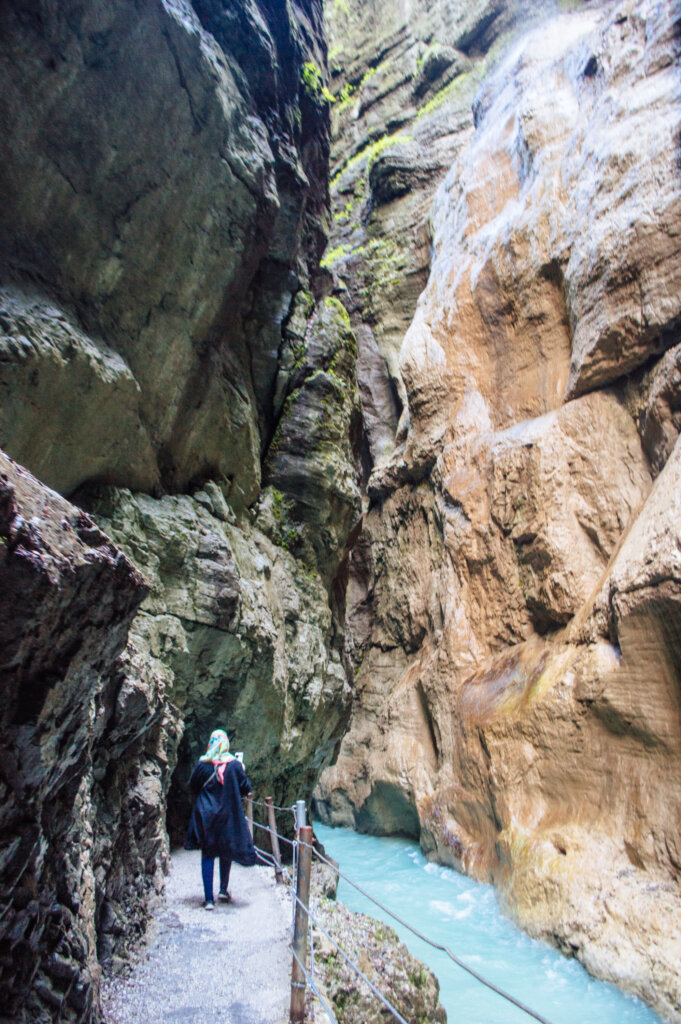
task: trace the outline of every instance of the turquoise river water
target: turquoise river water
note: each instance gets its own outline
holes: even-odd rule
[[[627,996],[615,987],[593,979],[576,960],[566,958],[552,948],[527,936],[502,915],[493,888],[426,860],[415,841],[362,835],[345,829],[333,829],[316,822],[315,833],[345,874],[431,939],[449,947],[455,955],[554,1024],[651,1024],[661,1019],[639,1001]],[[352,910],[370,914],[391,924],[413,954],[430,966],[439,979],[441,1001],[448,1014],[448,1024],[526,1024],[531,1018],[464,972],[442,953],[431,948],[387,916],[341,879],[337,897]]]

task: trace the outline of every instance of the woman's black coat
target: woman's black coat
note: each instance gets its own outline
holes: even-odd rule
[[[204,856],[228,858],[247,867],[256,863],[257,858],[252,839],[243,810],[241,796],[251,792],[251,784],[240,762],[236,758],[225,765],[223,784],[219,779],[211,762],[198,761],[190,780],[190,788],[196,797],[185,842],[185,849],[201,849]]]

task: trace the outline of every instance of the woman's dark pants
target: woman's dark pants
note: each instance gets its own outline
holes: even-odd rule
[[[202,875],[205,900],[208,902],[213,902],[213,888],[214,862],[215,858],[210,857],[206,857],[202,855]],[[220,892],[226,891],[228,886],[231,867],[231,859],[220,857],[219,860],[220,884]]]

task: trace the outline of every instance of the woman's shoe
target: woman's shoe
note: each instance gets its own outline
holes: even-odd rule
[[[230,903],[232,900],[231,896],[229,892],[225,890],[220,890],[219,895],[218,893],[218,898],[220,902]]]
[[[207,911],[214,911],[215,907],[214,902],[212,901],[205,901],[204,904],[204,909]]]

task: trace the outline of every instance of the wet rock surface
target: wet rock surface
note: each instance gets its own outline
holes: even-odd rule
[[[412,956],[390,927],[366,915],[352,912],[335,899],[335,885],[329,875],[333,871],[328,867],[315,863],[312,876],[311,907],[319,925],[314,927],[315,969],[320,992],[340,1024],[376,1024],[385,1019],[387,1010],[339,952],[337,946],[341,947],[404,1019],[415,1024],[446,1024],[447,1016],[439,1001],[439,986],[436,977],[423,963]],[[313,1020],[321,1022],[329,1018],[316,1002],[310,1008],[314,1013]]]
[[[14,1021],[84,1020],[96,1012],[100,972],[96,928],[100,923],[103,941],[113,928],[108,899],[127,915],[127,933],[141,935],[148,905],[161,888],[166,839],[156,811],[170,768],[159,750],[164,724],[155,713],[133,715],[121,692],[121,657],[131,621],[149,588],[143,576],[82,510],[68,503],[4,455],[0,455],[0,608],[3,692],[1,720],[2,853],[0,882],[4,911],[0,925],[3,1019]],[[140,687],[139,700],[154,703],[151,692]],[[110,868],[119,855],[129,866]],[[107,772],[109,757],[116,757],[116,768]]]
[[[422,1024],[446,1024],[446,1014],[439,1002],[439,986],[434,974],[410,953],[391,928],[365,915],[350,912],[344,905],[328,899],[319,898],[315,909],[323,928],[356,962],[374,985],[406,1020]],[[344,961],[334,945],[320,930],[316,929],[315,965],[320,977],[320,990],[340,1024],[376,1024],[385,1019],[387,1011],[368,987]],[[329,1018],[318,1008],[313,1019],[320,1022]]]
[[[675,971],[681,913],[676,833],[679,819],[679,661],[676,635],[679,537],[674,518],[678,425],[676,285],[680,179],[674,156],[679,90],[678,13],[674,4],[581,4],[531,11],[519,32],[513,5],[436,5],[408,20],[396,9],[351,4],[328,13],[334,90],[332,165],[333,235],[325,257],[357,331],[364,418],[367,509],[349,567],[347,649],[355,669],[354,711],[336,765],[325,772],[316,793],[319,814],[330,823],[415,836],[434,858],[496,883],[506,908],[524,927],[581,959],[591,971],[639,993],[667,1019],[681,1019],[681,996]]]
[[[64,493],[92,477],[145,490],[186,490],[189,482],[211,476],[234,482],[233,503],[249,504],[258,493],[260,430],[273,428],[268,398],[276,372],[281,326],[299,282],[316,263],[323,241],[321,218],[327,189],[325,111],[301,93],[300,68],[307,59],[321,64],[321,6],[311,0],[294,5],[291,14],[246,0],[230,5],[168,1],[131,9],[124,3],[34,5],[2,8],[0,115],[6,132],[0,181],[6,205],[0,228],[0,264],[4,281],[20,286],[41,282],[44,302],[57,299],[89,337],[87,367],[100,396],[96,407],[75,392],[81,354],[74,338],[76,375],[55,369],[56,350],[65,351],[64,327],[54,332],[2,323],[9,336],[29,337],[30,347],[5,341],[4,382],[19,403],[49,415],[39,426],[6,421],[2,440],[9,452]],[[48,459],[46,449],[64,444],[60,426],[70,410],[74,436],[89,438],[84,447],[69,442],[69,460]],[[112,349],[118,356],[116,373],[105,366]],[[125,406],[117,392],[122,381],[129,392]]]
[[[354,463],[358,417],[354,341],[347,317],[334,298],[323,302],[318,263],[326,241],[329,109],[322,93],[325,59],[321,2],[186,2],[58,4],[39,2],[0,10],[0,120],[3,126],[0,186],[5,201],[0,228],[0,445],[53,488],[94,512],[82,515],[94,565],[109,550],[123,578],[88,587],[64,568],[54,569],[54,589],[81,619],[83,644],[93,644],[88,675],[78,667],[79,633],[65,610],[58,624],[37,582],[22,598],[18,579],[7,589],[2,622],[11,672],[23,658],[35,674],[6,688],[8,713],[35,758],[32,728],[43,706],[60,705],[41,735],[41,769],[60,784],[55,797],[8,797],[1,856],[34,881],[23,888],[9,871],[5,970],[21,964],[10,989],[12,1021],[97,1020],[99,967],[119,967],[145,930],[150,910],[163,888],[169,829],[180,838],[187,824],[187,775],[215,725],[227,726],[248,757],[254,784],[282,800],[308,796],[320,769],[331,761],[347,714],[349,687],[341,630],[348,540],[360,516]],[[55,926],[49,933],[36,906],[57,887]],[[25,794],[32,763],[11,767],[7,784]],[[26,559],[50,593],[38,539]],[[46,521],[62,499],[52,492],[44,503]],[[110,640],[95,650],[100,621]],[[18,839],[24,814],[32,841]],[[101,532],[110,529],[132,561]],[[42,969],[53,953],[59,958],[48,977]],[[314,447],[303,446],[312,423]]]
[[[284,802],[307,794],[337,753],[354,685],[354,713],[336,765],[322,778],[317,805],[328,821],[414,835],[439,859],[496,882],[511,914],[604,977],[634,989],[671,1019],[681,1019],[678,971],[679,871],[679,426],[679,18],[675,3],[421,2],[404,6],[352,0],[326,5],[330,78],[319,0],[166,0],[140,5],[34,2],[0,7],[0,192],[0,444],[40,479],[3,460],[1,498],[3,685],[1,966],[12,1022],[97,1021],[100,966],[121,966],[161,891],[168,854],[164,814],[177,838],[186,822],[186,777],[211,728],[228,725],[259,789]],[[326,238],[330,119],[332,239],[319,269]]]
[[[128,652],[164,679],[164,696],[185,724],[170,820],[174,838],[182,843],[190,809],[184,785],[216,721],[227,722],[245,756],[248,772],[260,799],[271,794],[277,804],[291,804],[311,789],[322,765],[331,761],[338,735],[346,720],[350,694],[342,658],[342,638],[328,602],[327,592],[318,574],[299,562],[286,548],[276,544],[257,528],[257,515],[236,519],[217,486],[208,484],[193,496],[169,496],[161,500],[112,488],[92,492],[87,503],[98,522],[134,560],[150,581],[150,593],[131,627]]]
[[[288,392],[276,430],[268,449],[264,467],[266,518],[271,535],[307,564],[315,568],[328,585],[332,580],[346,551],[346,543],[360,516],[360,498],[355,460],[359,450],[361,424],[356,369],[357,345],[347,312],[338,299],[326,296],[318,305],[309,323],[289,379]]]

